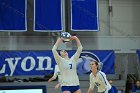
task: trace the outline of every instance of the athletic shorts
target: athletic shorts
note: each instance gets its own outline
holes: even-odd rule
[[[62,92],[67,91],[71,91],[69,92],[73,93],[80,89],[80,86],[78,85],[76,86],[62,86],[61,88]]]

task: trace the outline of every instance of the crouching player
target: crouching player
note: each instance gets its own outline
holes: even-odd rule
[[[104,73],[101,71],[99,71],[99,63],[96,61],[92,61],[90,64],[91,71],[90,78],[90,85],[88,90],[87,93],[93,93],[94,86],[97,86],[98,90],[98,93],[114,93],[114,91],[108,81],[106,77],[105,73]]]

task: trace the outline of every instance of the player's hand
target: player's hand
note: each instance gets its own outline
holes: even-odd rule
[[[64,42],[64,38],[61,37],[60,40],[62,42]]]
[[[61,37],[60,40],[63,41],[65,39]]]
[[[58,89],[59,88],[59,84],[58,83],[55,87],[55,89]]]
[[[51,79],[49,79],[48,82],[51,82]]]
[[[74,36],[70,36],[72,37],[69,39],[74,40],[78,37]]]

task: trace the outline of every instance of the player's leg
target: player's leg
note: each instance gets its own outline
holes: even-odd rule
[[[81,90],[80,89],[75,92],[73,93],[81,93]]]
[[[72,90],[74,90],[71,92],[76,93],[81,93],[80,86],[78,85],[79,86],[74,86]]]
[[[72,93],[69,91],[64,91],[61,93]]]

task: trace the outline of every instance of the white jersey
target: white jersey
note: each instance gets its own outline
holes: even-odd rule
[[[108,93],[108,92],[111,88],[111,86],[108,81],[106,77],[105,73],[101,72],[103,71],[98,71],[96,75],[96,78],[91,72],[90,77],[90,88],[92,88],[93,90],[94,86],[97,86],[98,90],[98,92],[101,92]]]
[[[75,54],[69,59],[65,59],[60,56],[59,55],[56,50],[56,49],[55,45],[52,50],[52,51],[54,55],[54,57],[59,67],[61,75],[61,81],[62,79],[61,86],[74,86],[79,85],[79,81],[76,69],[76,63],[79,58],[80,55],[82,51],[82,46],[79,46]]]
[[[60,71],[58,65],[55,65],[55,68],[53,77],[57,77],[58,75],[58,82],[61,83],[61,76]]]

